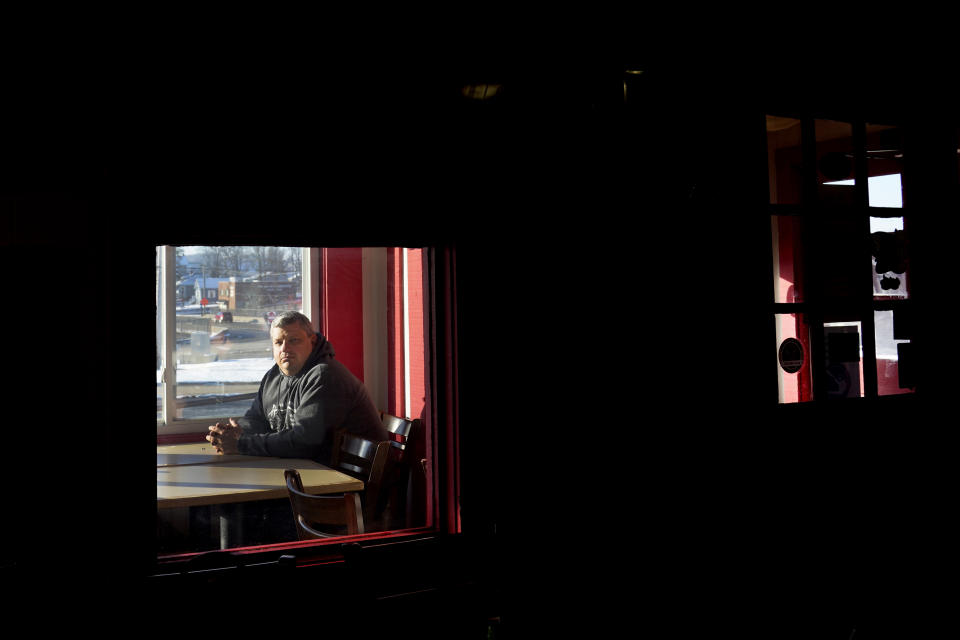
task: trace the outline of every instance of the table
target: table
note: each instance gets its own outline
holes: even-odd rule
[[[221,548],[231,547],[229,521],[224,511],[218,508],[223,505],[288,497],[283,470],[296,468],[300,473],[305,492],[315,494],[329,494],[364,490],[362,481],[308,459],[299,459],[217,454],[210,443],[191,443],[187,444],[157,446],[157,509],[211,505],[219,510]]]
[[[246,456],[241,454],[223,455],[218,454],[211,443],[187,443],[186,444],[162,445],[157,445],[157,467],[177,466],[201,464],[218,464],[228,462],[242,461],[248,459],[256,459],[252,456]]]

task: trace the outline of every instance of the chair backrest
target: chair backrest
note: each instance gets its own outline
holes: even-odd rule
[[[424,465],[426,454],[423,420],[416,418],[403,418],[381,411],[382,424],[391,435],[391,446],[387,473],[388,478],[385,483],[388,494],[385,509],[385,517],[392,526],[412,526],[423,518],[417,515],[425,508],[424,504],[426,488],[425,484]]]
[[[364,533],[364,522],[361,504],[358,493],[354,492],[332,495],[314,495],[305,493],[299,472],[294,469],[285,469],[284,475],[299,539],[304,540],[316,538],[325,538],[344,534],[343,527],[347,535]],[[338,527],[342,529],[338,532],[321,530],[317,527]]]
[[[383,412],[381,412],[381,420],[383,425],[391,435],[392,458],[396,460],[400,460],[406,457],[409,442],[419,424],[419,419],[415,419],[403,418]]]
[[[372,519],[377,508],[388,455],[391,446],[389,441],[374,442],[345,432],[339,429],[334,433],[333,451],[331,459],[331,467],[361,480],[365,483],[363,503],[365,517]]]

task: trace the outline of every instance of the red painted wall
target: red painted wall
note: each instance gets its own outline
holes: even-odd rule
[[[320,325],[321,331],[333,345],[337,359],[360,379],[364,380],[363,361],[363,342],[362,253],[360,248],[323,248],[321,252],[321,318]]]
[[[407,289],[403,288],[403,248],[387,248],[387,263],[387,406],[381,408],[390,413],[404,417],[421,417],[425,402],[423,287],[422,249],[409,249],[407,257]],[[321,330],[334,346],[337,359],[343,363],[363,381],[363,299],[362,250],[358,248],[326,248],[321,250]],[[409,312],[407,331],[409,335],[410,415],[406,415],[404,399],[405,374],[404,347],[404,299],[406,295]]]

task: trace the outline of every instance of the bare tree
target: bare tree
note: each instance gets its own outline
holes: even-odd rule
[[[283,273],[287,271],[285,263],[284,253],[281,247],[272,246],[270,247],[266,247],[266,263],[269,271],[275,273]]]
[[[244,271],[244,265],[248,252],[247,247],[237,246],[220,247],[224,253],[226,265],[229,273],[225,275],[235,276],[241,276]]]
[[[177,280],[182,279],[187,273],[187,266],[184,262],[184,248],[178,245],[175,249],[175,272]]]
[[[223,251],[224,247],[212,246],[208,246],[204,248],[202,255],[204,265],[206,268],[206,275],[209,277],[221,277],[225,276],[226,264],[226,257]]]
[[[290,269],[289,248],[274,246],[257,246],[250,248],[251,253],[251,257],[255,265],[258,276],[261,280],[270,275],[287,273]]]
[[[271,273],[296,272],[299,276],[301,269],[301,257],[299,248],[270,246],[206,246],[202,254],[207,277],[220,277],[241,276],[248,270],[255,270],[259,279]]]
[[[286,271],[295,273],[298,278],[302,278],[302,253],[300,248],[296,247],[287,247],[285,253],[286,264],[287,266]]]
[[[262,279],[267,269],[267,264],[268,260],[267,255],[267,247],[259,246],[251,247],[251,252],[254,263],[256,266],[257,275],[258,279]]]

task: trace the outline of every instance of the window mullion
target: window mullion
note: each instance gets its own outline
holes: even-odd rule
[[[819,213],[818,191],[817,186],[817,166],[816,157],[817,147],[815,121],[814,117],[806,116],[801,119],[801,138],[802,160],[801,164],[802,188],[801,205],[806,215],[815,210]]]
[[[864,398],[876,398],[878,393],[876,344],[874,312],[871,303],[873,299],[873,288],[871,258],[871,239],[869,214],[869,175],[866,157],[866,124],[862,121],[856,121],[851,124],[854,147],[854,161],[857,223],[861,231],[862,243],[858,248],[861,257],[863,280],[862,286],[858,291],[862,290],[861,339]]]
[[[169,425],[175,420],[177,411],[176,398],[176,363],[175,359],[176,339],[176,287],[175,248],[171,246],[162,246],[161,251],[161,298],[160,302],[161,340],[162,419],[164,424]]]
[[[302,284],[301,288],[302,312],[310,318],[315,331],[321,332],[320,320],[321,316],[320,307],[320,298],[318,294],[320,287],[320,249],[315,247],[302,247],[302,266],[301,270]]]

